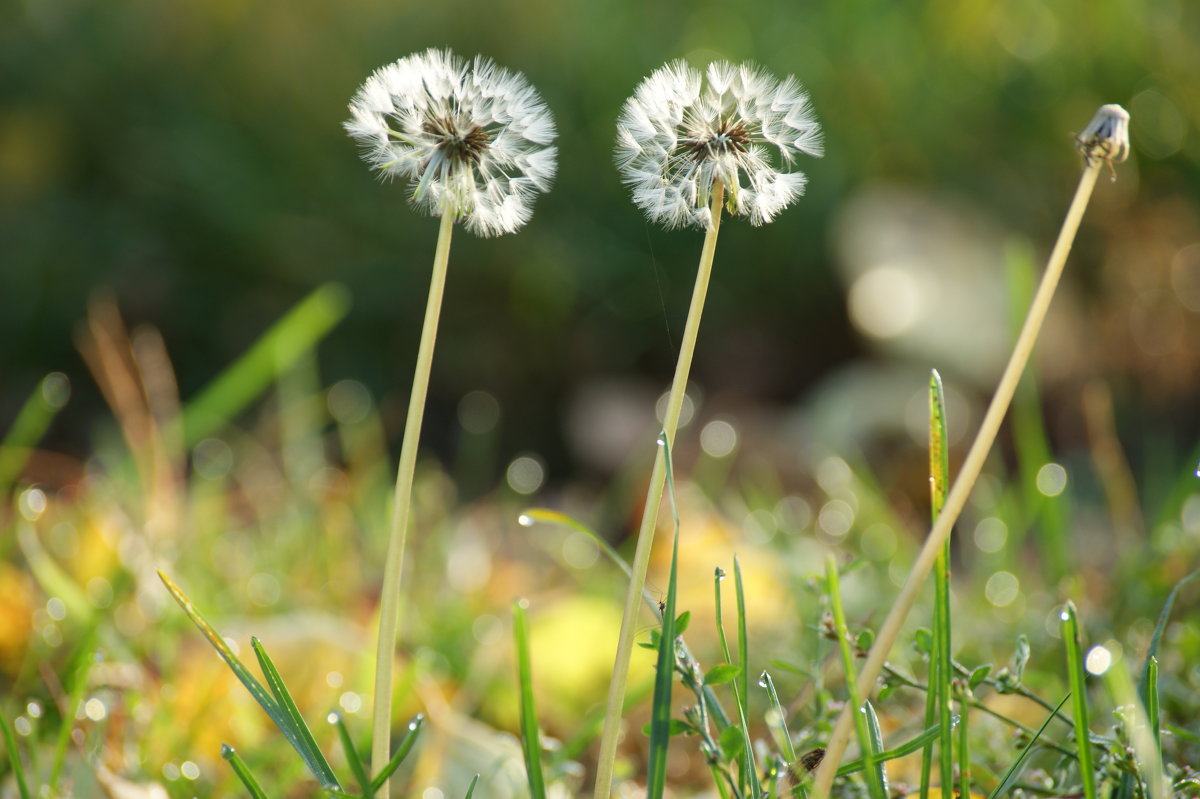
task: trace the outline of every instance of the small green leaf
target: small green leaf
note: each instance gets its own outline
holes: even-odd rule
[[[865,653],[870,650],[871,646],[874,641],[875,636],[874,631],[868,628],[859,632],[856,638],[856,648],[861,652]]]
[[[744,750],[744,737],[740,727],[731,725],[721,732],[719,736],[718,742],[728,761],[733,761],[741,757]]]
[[[685,611],[676,618],[675,633],[677,637],[684,633],[690,623],[691,615],[691,611]]]
[[[992,667],[990,664],[985,664],[973,669],[968,679],[969,688],[973,691],[986,680],[991,671]]]
[[[729,683],[735,679],[741,671],[739,667],[729,664],[722,664],[715,666],[706,673],[704,679],[704,684],[712,686]]]
[[[931,654],[933,646],[933,640],[931,630],[922,627],[915,630],[914,637],[914,647],[918,653],[927,656]]]
[[[669,736],[686,735],[695,733],[696,729],[691,725],[684,721],[679,719],[671,719],[669,724],[668,733]],[[652,724],[648,721],[642,728],[642,733],[648,737],[652,734]]]

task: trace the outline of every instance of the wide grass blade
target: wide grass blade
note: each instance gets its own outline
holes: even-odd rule
[[[830,553],[826,559],[827,583],[838,642],[844,668],[849,702],[853,711],[853,719],[859,740],[870,799],[888,799],[874,754],[868,722],[857,686],[857,673],[840,595],[839,578],[835,557]]]
[[[532,799],[544,799],[546,792],[541,760],[541,746],[533,692],[529,634],[526,616],[527,600],[520,599],[513,604],[514,633],[518,670],[518,682],[520,701],[520,721],[522,748]]]
[[[370,787],[370,795],[374,795],[400,766],[413,748],[424,722],[424,714],[418,714],[408,723],[406,733],[396,750],[387,764],[372,781]]]
[[[1050,723],[1056,716],[1058,712],[1072,695],[1068,694],[1068,696],[1064,697],[1046,719],[1038,730],[1032,736],[1021,753],[1010,766],[994,789],[989,795],[987,799],[999,799],[1007,793],[1016,783],[1026,762],[1033,752],[1038,741]]]
[[[1096,799],[1095,775],[1092,766],[1092,756],[1088,720],[1088,709],[1085,690],[1084,664],[1079,635],[1077,611],[1073,603],[1069,599],[1060,615],[1062,634],[1066,647],[1067,667],[1072,698],[1077,757],[1085,799]]]
[[[341,284],[329,283],[317,288],[265,332],[246,352],[187,403],[181,414],[183,444],[189,448],[214,432],[243,410],[304,354],[311,351],[347,313],[350,303],[350,294]]]
[[[883,786],[884,795],[888,796],[888,785],[886,773],[883,763],[879,756],[884,750],[882,735],[877,715],[872,704],[869,700],[865,700],[863,706],[867,724],[871,754],[871,758],[874,764],[875,773],[869,776],[871,781],[876,781]],[[961,794],[966,797],[969,794]]]
[[[23,469],[33,449],[41,439],[56,415],[66,405],[70,395],[70,383],[67,377],[59,372],[53,372],[42,379],[22,407],[0,444],[0,496],[4,496]]]
[[[335,727],[341,744],[345,753],[348,764],[364,796],[369,797],[373,795],[370,786],[370,778],[365,764],[357,749],[341,714],[335,711],[330,713],[328,718],[331,724]]]
[[[319,783],[326,789],[341,789],[325,758],[317,751],[315,757],[310,747],[311,736],[301,718],[302,731],[296,724],[299,713],[294,713],[294,703],[290,710],[283,707],[280,703],[253,675],[179,587],[159,570],[158,575],[177,602],[233,672],[276,725],[299,755]],[[278,687],[286,694],[280,679]],[[261,650],[261,646],[255,646],[256,655]],[[265,660],[260,655],[260,664]],[[273,678],[267,674],[268,681]]]
[[[220,756],[230,763],[236,775],[245,787],[253,799],[268,799],[267,795],[242,759],[233,747],[222,743]]]
[[[0,731],[3,735],[6,749],[15,778],[21,799],[32,799],[27,783],[23,764],[20,758],[13,732],[6,718],[0,712]]]

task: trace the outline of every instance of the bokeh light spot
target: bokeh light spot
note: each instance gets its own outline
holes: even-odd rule
[[[1048,497],[1056,497],[1062,494],[1067,484],[1067,473],[1064,467],[1056,463],[1047,463],[1038,470],[1035,481],[1038,491]]]
[[[340,424],[351,425],[359,423],[366,419],[372,407],[372,398],[370,392],[364,384],[355,380],[345,379],[334,384],[329,390],[327,396],[327,404],[331,417]]]
[[[1085,656],[1085,667],[1088,672],[1098,676],[1104,674],[1109,668],[1113,661],[1113,654],[1104,646],[1098,645],[1091,648]]]
[[[905,333],[919,320],[922,312],[922,296],[914,275],[908,270],[897,266],[883,265],[872,269],[857,278],[850,288],[848,300],[850,318],[857,328],[867,335],[880,339],[894,338]]]
[[[514,491],[520,494],[532,494],[540,488],[545,478],[545,468],[537,457],[530,455],[523,455],[514,459],[509,465],[506,471],[506,477],[509,487]]]
[[[1009,571],[996,571],[987,581],[985,585],[985,596],[991,604],[997,607],[1004,607],[1014,603],[1020,591],[1020,583],[1018,578]]]
[[[703,427],[700,434],[700,445],[704,452],[711,457],[718,458],[726,457],[733,453],[737,446],[738,438],[736,430],[731,423],[723,419],[714,419]]]
[[[973,538],[976,545],[981,551],[988,553],[996,553],[1003,549],[1007,541],[1008,529],[1004,521],[995,517],[986,517],[979,522],[975,528]]]
[[[460,401],[457,410],[459,423],[467,432],[478,435],[486,434],[495,429],[501,419],[501,405],[494,395],[486,391],[480,390],[473,390],[464,395]]]

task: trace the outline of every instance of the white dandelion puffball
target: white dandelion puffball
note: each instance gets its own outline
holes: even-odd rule
[[[711,226],[710,193],[716,179],[723,181],[727,207],[732,214],[748,216],[753,226],[769,222],[803,192],[807,177],[791,168],[797,155],[821,156],[823,150],[820,130],[806,94],[793,76],[778,81],[752,64],[710,63],[704,76],[682,61],[674,61],[650,74],[625,103],[617,125],[616,160],[624,180],[632,189],[634,202],[654,221],[670,226]]]
[[[535,195],[548,190],[556,169],[556,150],[551,144],[556,134],[553,118],[538,93],[522,75],[496,66],[491,60],[478,56],[469,63],[447,50],[432,49],[400,59],[375,71],[357,91],[349,106],[352,118],[343,125],[352,138],[361,143],[363,159],[383,176],[409,180],[412,204],[434,215],[451,214],[474,233],[485,236],[514,232],[529,220]]]

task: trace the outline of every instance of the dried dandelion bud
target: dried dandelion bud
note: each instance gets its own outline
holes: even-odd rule
[[[1128,128],[1130,115],[1124,108],[1116,104],[1107,104],[1100,107],[1083,132],[1076,136],[1077,146],[1087,164],[1091,165],[1096,159],[1106,161],[1111,171],[1113,163],[1126,160],[1130,149]]]

